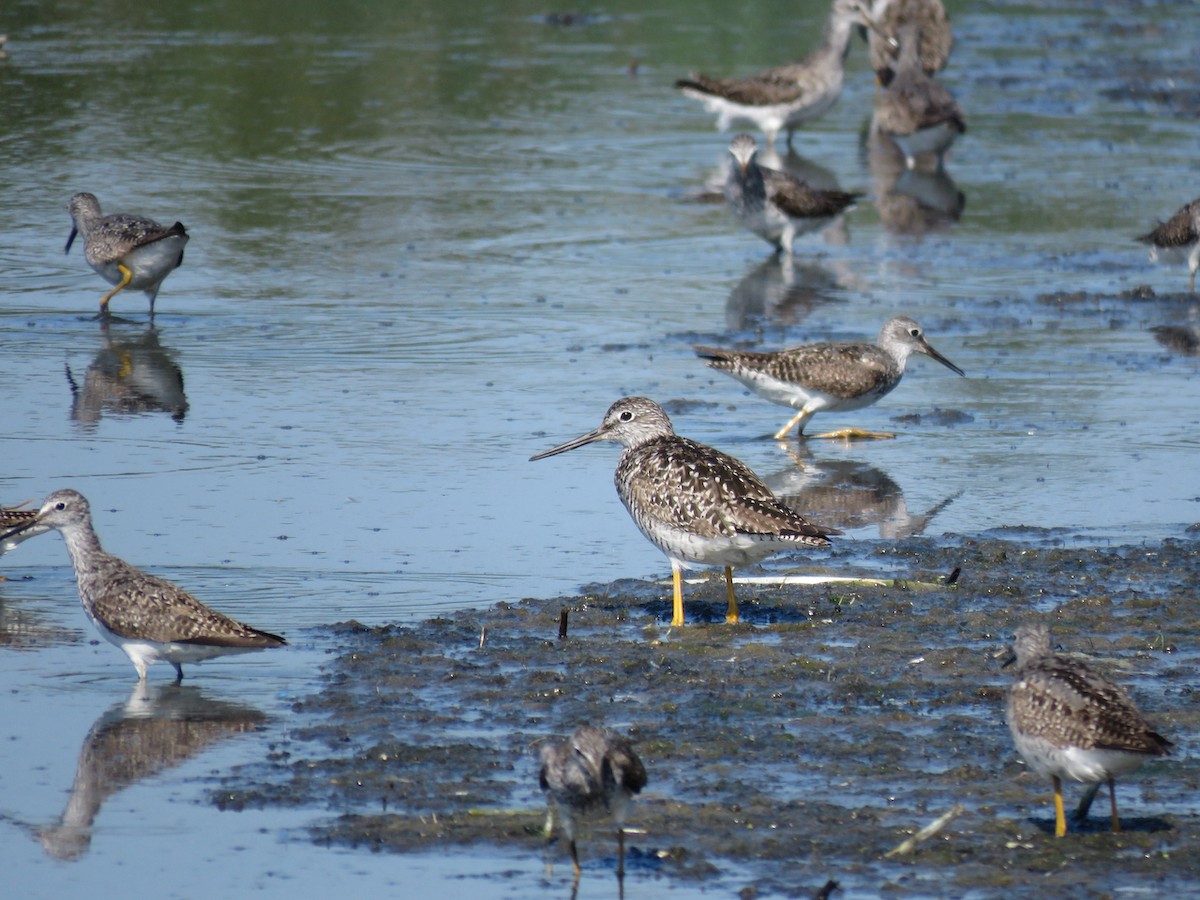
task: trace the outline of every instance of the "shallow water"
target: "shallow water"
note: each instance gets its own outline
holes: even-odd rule
[[[667,403],[679,431],[734,453],[789,494],[830,484],[874,494],[831,555],[775,560],[768,569],[893,572],[876,544],[912,534],[973,536],[1030,525],[1036,538],[1080,547],[1180,537],[1196,518],[1197,358],[1162,340],[1195,333],[1198,313],[1182,266],[1151,266],[1135,236],[1194,196],[1198,20],[1165,3],[1064,3],[950,2],[958,40],[945,80],[966,108],[970,129],[948,156],[950,183],[903,181],[900,190],[936,189],[942,213],[918,214],[861,141],[874,88],[857,44],[842,102],[798,137],[797,150],[846,188],[873,191],[834,234],[804,238],[790,274],[716,205],[695,201],[724,152],[710,116],[669,88],[689,68],[746,73],[811,46],[826,3],[762,3],[735,20],[723,4],[614,4],[574,27],[548,26],[544,6],[463,4],[416,11],[382,3],[139,8],[134,27],[120,4],[12,4],[0,26],[10,36],[2,83],[6,301],[0,309],[0,344],[13,387],[0,398],[0,502],[12,503],[70,485],[89,495],[105,546],[255,625],[288,634],[292,650],[201,666],[193,683],[214,699],[259,709],[267,720],[113,796],[97,819],[91,849],[72,864],[50,860],[35,841],[5,835],[7,869],[32,895],[54,896],[86,883],[101,897],[116,894],[148,841],[164,872],[215,893],[250,877],[260,890],[321,892],[351,874],[379,887],[421,876],[478,895],[485,889],[462,871],[540,873],[540,861],[502,852],[484,864],[308,848],[303,811],[217,814],[202,799],[211,774],[263,755],[338,644],[331,622],[417,623],[435,613],[575,592],[580,584],[667,574],[664,558],[638,535],[611,489],[617,449],[602,445],[534,464],[527,457],[595,426],[612,399],[635,392]],[[98,644],[78,608],[60,539],[49,535],[4,557],[0,611],[21,637],[0,650],[1,773],[5,821],[49,825],[61,811],[85,734],[131,687],[133,670],[112,647]],[[897,441],[783,448],[766,439],[788,416],[695,360],[692,343],[786,345],[810,340],[870,337],[892,313],[913,315],[967,379],[917,358],[899,389],[874,407],[814,424],[899,430]],[[151,334],[142,295],[118,294],[109,328],[90,319],[105,288],[76,249],[64,257],[68,197],[90,189],[107,208],[185,222],[192,236],[183,266],[165,281]],[[495,896],[527,893],[528,881],[514,876]],[[626,889],[686,891],[675,882]]]

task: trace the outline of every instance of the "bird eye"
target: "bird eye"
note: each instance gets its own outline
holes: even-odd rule
[[[920,337],[922,331],[918,328],[912,328],[909,333],[913,337]]]
[[[631,421],[634,417],[631,411],[625,410],[620,415],[620,420],[624,422]]]
[[[60,511],[65,509],[65,503],[61,501],[55,504],[55,509]]]

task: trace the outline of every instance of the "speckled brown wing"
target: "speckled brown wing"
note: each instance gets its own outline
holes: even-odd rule
[[[1057,747],[1118,750],[1164,756],[1171,743],[1149,727],[1125,690],[1106,679],[1081,662],[1050,657],[1041,660],[1023,670],[1010,690],[1008,702],[1010,720],[1022,732],[1031,737],[1041,737]]]
[[[179,221],[170,226],[164,226],[148,218],[125,214],[115,214],[106,217],[96,224],[87,240],[85,254],[89,263],[98,264],[119,261],[134,249],[168,237],[186,234],[186,229]]]
[[[603,758],[602,767],[602,777],[605,783],[620,787],[632,794],[637,794],[646,786],[648,779],[643,763],[633,750],[629,742],[618,736],[609,735],[608,749]]]
[[[790,103],[804,97],[806,88],[798,83],[792,67],[781,67],[744,78],[736,79],[725,79],[713,78],[700,73],[691,73],[688,78],[677,80],[675,87],[680,88],[689,88],[747,106],[766,106]]]
[[[761,167],[768,199],[789,216],[800,218],[818,218],[836,215],[854,204],[861,194],[832,190],[815,189],[803,182],[777,170]]]
[[[0,507],[0,538],[6,537],[13,531],[29,525],[36,515],[37,510],[12,509]]]
[[[952,28],[941,0],[892,0],[875,23],[885,35],[895,38],[901,24],[914,24],[920,28],[919,55],[922,70],[931,75],[944,68],[953,46]],[[882,84],[889,84],[897,52],[876,32],[868,31],[870,66],[879,76]]]
[[[705,445],[683,438],[653,440],[624,454],[615,474],[618,492],[626,506],[643,527],[638,515],[652,517],[655,522],[685,530],[701,537],[730,536],[737,534],[758,534],[793,537],[799,542],[825,547],[825,531],[813,525],[780,502],[749,468],[739,461]]]
[[[169,581],[144,573],[115,557],[105,554],[106,560],[90,574],[80,579],[80,594],[88,598],[96,617],[103,621],[108,629],[121,637],[164,642],[194,643],[214,646],[256,648],[286,644],[282,638],[247,626],[209,608]]]
[[[1200,234],[1197,233],[1197,221],[1200,217],[1200,197],[1178,210],[1168,221],[1162,222],[1150,232],[1137,238],[1141,242],[1165,248],[1187,246],[1200,239]]]
[[[911,117],[911,130],[915,131],[935,126],[944,122],[952,122],[962,133],[966,131],[965,119],[958,103],[946,88],[919,72],[911,80],[899,75],[888,89],[897,95],[897,105],[907,111],[907,116]],[[888,129],[884,130],[894,130],[900,133],[905,133],[904,129]]]
[[[770,354],[765,369],[772,377],[796,383],[835,397],[849,398],[890,390],[900,378],[894,360],[873,344],[818,343]]]

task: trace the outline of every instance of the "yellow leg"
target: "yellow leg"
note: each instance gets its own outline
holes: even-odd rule
[[[581,871],[578,859],[576,842],[573,837],[570,841],[570,849],[573,865],[573,870],[575,878],[578,879],[580,875]]]
[[[726,624],[735,624],[739,622],[739,613],[734,590],[732,568],[726,565],[725,570],[725,576],[727,587],[728,599],[728,603],[726,619]]]
[[[108,314],[108,304],[111,298],[129,284],[132,277],[132,271],[123,264],[118,264],[118,268],[122,275],[122,280],[107,294],[102,299],[100,305],[102,314]]]
[[[671,622],[671,626],[684,626],[684,619],[682,592],[681,569],[678,563],[672,561],[673,583],[673,614]]]
[[[799,426],[798,430],[798,434],[803,433],[803,427],[812,413],[802,410],[798,414],[788,421],[774,436],[774,440],[782,440],[786,438],[793,427]]]
[[[873,432],[855,428],[847,428],[812,436],[816,439],[838,439],[847,441],[858,440],[870,440],[895,439],[895,433]]]
[[[1111,832],[1120,834],[1121,830],[1115,794],[1115,783],[1113,778],[1109,776],[1108,785],[1110,793],[1111,815]]]
[[[1053,776],[1054,801],[1056,816],[1056,821],[1055,836],[1060,838],[1065,836],[1067,832],[1065,813],[1063,803],[1061,785],[1061,779],[1057,776]]]

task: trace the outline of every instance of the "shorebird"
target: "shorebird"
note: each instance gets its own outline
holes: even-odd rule
[[[163,281],[173,270],[181,265],[188,236],[184,225],[178,221],[168,228],[148,218],[122,213],[102,216],[99,200],[92,193],[82,192],[71,197],[68,208],[73,224],[64,252],[69,252],[77,234],[83,237],[85,258],[91,267],[114,287],[100,302],[100,315],[108,315],[108,301],[126,287],[144,291],[149,300],[151,317],[153,317],[155,299]]]
[[[623,824],[632,798],[646,786],[647,778],[645,768],[628,740],[607,729],[586,725],[575,730],[569,738],[541,744],[539,782],[550,803],[546,824],[546,837],[550,836],[554,809],[558,811],[560,822],[568,841],[576,879],[580,873],[575,834],[579,818],[608,815],[616,826],[618,843],[617,873],[619,878],[624,875],[624,837]]]
[[[730,142],[729,151],[731,158],[728,164],[724,192],[727,203],[744,226],[770,243],[779,251],[792,254],[794,238],[822,227],[853,206],[860,194],[831,190],[816,189],[786,173],[760,166],[756,160],[757,144],[749,134],[739,134]]]
[[[822,342],[771,352],[756,352],[697,346],[693,349],[710,367],[734,377],[764,399],[801,410],[773,435],[776,440],[783,440],[794,426],[801,435],[807,422],[816,412],[854,410],[873,404],[896,387],[903,376],[908,357],[913,353],[921,353],[931,357],[961,376],[964,372],[933,348],[926,339],[920,326],[909,317],[895,317],[885,322],[876,343]],[[867,432],[859,429],[845,429],[817,436],[821,438],[891,438],[892,434]]]
[[[147,666],[161,660],[170,663],[175,670],[177,682],[183,678],[181,664],[205,661],[219,656],[287,645],[284,638],[255,629],[212,610],[169,581],[147,574],[103,550],[93,528],[87,500],[75,490],[63,489],[49,495],[33,519],[25,527],[51,527],[62,533],[75,571],[80,599],[86,613],[104,638],[126,652],[143,682],[147,677]]]
[[[894,72],[898,49],[896,42],[901,25],[914,24],[920,31],[919,57],[921,69],[931,76],[945,68],[953,43],[952,31],[942,0],[875,0],[870,9],[870,15],[877,27],[867,32],[870,64],[881,85],[888,85]]]
[[[47,526],[33,527],[33,520],[37,514],[37,510],[30,510],[0,507],[0,555],[7,553],[24,541],[48,530]]]
[[[894,77],[877,97],[873,119],[874,128],[890,136],[904,154],[907,168],[914,169],[918,155],[930,153],[936,154],[937,168],[942,168],[944,152],[966,128],[964,114],[951,93],[922,70],[918,52],[919,31],[915,25],[905,24],[899,29],[900,54],[897,60]]]
[[[1026,623],[1018,628],[1012,650],[1004,665],[1016,662],[1015,680],[1007,695],[1006,718],[1019,754],[1037,774],[1052,777],[1057,837],[1064,837],[1067,829],[1061,789],[1061,778],[1092,783],[1076,813],[1076,819],[1084,819],[1101,781],[1106,781],[1110,791],[1112,832],[1120,831],[1114,779],[1136,769],[1149,758],[1167,755],[1172,743],[1151,729],[1125,690],[1080,661],[1053,652],[1048,626]]]
[[[764,132],[769,146],[773,147],[779,130],[786,129],[789,146],[794,130],[804,121],[820,116],[833,106],[843,89],[844,63],[852,28],[856,23],[875,28],[862,0],[834,0],[825,28],[822,44],[800,62],[768,69],[746,78],[718,79],[694,72],[674,84],[684,95],[702,101],[707,110],[718,114],[717,130],[727,131],[735,121],[749,121]]]
[[[757,562],[788,548],[829,546],[828,536],[841,532],[817,527],[780,502],[746,464],[708,446],[676,435],[665,410],[645,397],[625,397],[612,404],[598,429],[530,458],[535,461],[598,441],[613,441],[625,447],[614,474],[618,495],[643,534],[670,559],[673,577],[673,626],[684,625],[681,570],[697,564],[724,567],[728,600],[726,623],[739,622],[731,568]]]
[[[1171,259],[1186,258],[1189,270],[1189,292],[1194,293],[1196,274],[1200,266],[1200,196],[1178,210],[1168,221],[1159,223],[1157,227],[1148,233],[1136,239],[1151,246],[1150,257],[1151,261],[1156,261],[1161,256]]]

